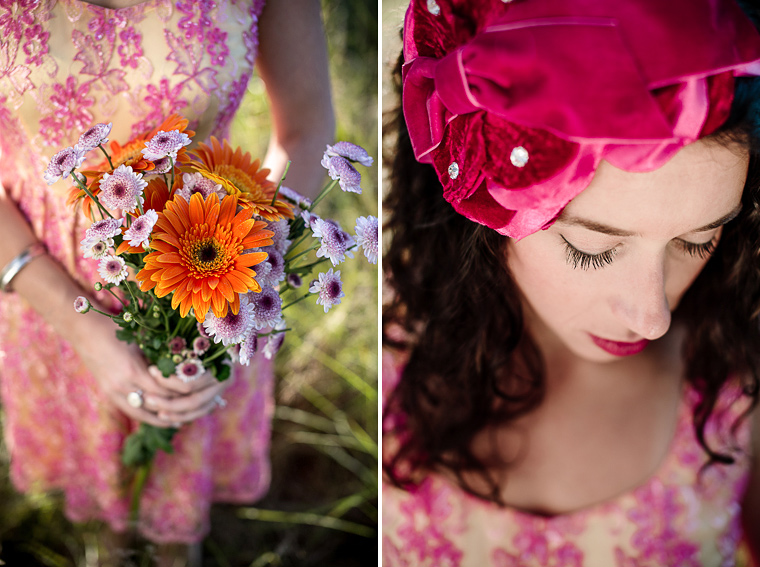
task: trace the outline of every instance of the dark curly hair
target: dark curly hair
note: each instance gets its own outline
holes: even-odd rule
[[[500,504],[500,480],[492,471],[510,466],[495,453],[484,460],[472,452],[473,437],[485,428],[507,424],[537,407],[545,396],[544,364],[537,346],[525,331],[520,294],[505,265],[507,238],[456,213],[442,197],[442,189],[432,166],[416,162],[401,109],[385,115],[384,135],[391,138],[393,148],[385,160],[390,173],[384,230],[392,237],[384,259],[385,278],[393,293],[384,306],[383,339],[386,348],[400,350],[407,361],[401,378],[387,400],[382,429],[389,442],[383,463],[386,476],[401,488],[415,482],[420,472],[445,469],[454,473],[464,491]],[[748,412],[757,404],[760,381],[760,109],[760,79],[738,77],[730,118],[710,139],[725,146],[737,142],[750,151],[749,170],[743,193],[741,214],[726,226],[716,251],[683,298],[673,317],[688,329],[683,352],[687,377],[701,398],[694,411],[694,430],[707,455],[706,464],[732,463],[734,458],[707,444],[704,430],[721,390],[730,378],[741,377],[744,394],[752,400]],[[473,472],[486,485],[477,489],[469,479]],[[394,77],[396,89],[400,94],[400,57]]]

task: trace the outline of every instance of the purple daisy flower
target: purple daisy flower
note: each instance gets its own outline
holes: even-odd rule
[[[84,240],[81,247],[83,252],[83,257],[86,258],[100,259],[106,256],[109,251],[109,246],[106,242],[100,241],[96,241],[90,245],[90,241]]]
[[[258,348],[258,332],[254,329],[250,329],[243,342],[240,346],[239,355],[238,353],[240,363],[247,366],[255,354]]]
[[[319,295],[316,302],[319,305],[323,305],[325,314],[333,306],[341,303],[340,298],[345,296],[342,290],[342,283],[340,279],[340,271],[334,272],[331,267],[327,273],[319,273],[318,280],[313,282],[309,290],[311,292]]]
[[[51,185],[61,178],[66,178],[72,171],[80,166],[84,160],[85,152],[77,147],[70,147],[56,153],[52,158],[44,174],[44,178],[48,185]]]
[[[173,338],[168,342],[168,346],[171,354],[180,354],[186,347],[186,340],[182,337],[177,336]]]
[[[74,309],[79,313],[87,313],[90,309],[91,305],[88,299],[82,296],[78,296],[75,300],[74,305]]]
[[[341,156],[334,156],[330,157],[325,155],[321,162],[322,166],[326,168],[330,177],[334,180],[338,180],[340,186],[343,191],[361,194],[362,190],[360,186],[361,180],[361,175],[353,166],[350,162]]]
[[[102,203],[108,208],[114,210],[121,210],[131,212],[135,210],[138,206],[138,201],[141,206],[144,201],[142,195],[147,183],[143,178],[142,174],[133,172],[131,166],[121,165],[112,174],[104,173],[100,183],[100,188],[101,192],[99,196]]]
[[[223,346],[239,343],[243,340],[253,321],[253,307],[249,302],[246,295],[240,295],[240,307],[239,312],[235,315],[230,308],[227,315],[221,318],[215,316],[210,309],[203,324],[206,330],[213,338],[215,343],[222,342]]]
[[[340,141],[332,146],[328,145],[324,155],[325,158],[337,156],[341,156],[351,161],[357,162],[367,167],[371,166],[373,163],[373,159],[364,148],[350,142]]]
[[[302,211],[301,216],[304,221],[305,221],[306,225],[313,229],[314,223],[321,218],[314,213],[307,211]]]
[[[378,248],[378,217],[371,216],[357,218],[357,223],[355,228],[356,236],[356,241],[363,249],[366,257],[370,263],[377,264]]]
[[[274,334],[269,335],[266,343],[262,350],[263,355],[268,359],[272,359],[280,349],[285,339],[285,332],[275,332],[278,331],[282,331],[286,328],[284,321],[275,326]]]
[[[121,227],[123,223],[123,218],[107,218],[93,223],[87,230],[82,245],[86,242],[107,242],[115,236],[121,233]]]
[[[127,268],[124,260],[120,257],[112,255],[108,255],[100,260],[98,271],[103,280],[107,282],[118,286],[127,276],[128,274]]]
[[[252,318],[255,329],[261,329],[270,326],[275,326],[282,318],[282,300],[278,292],[272,287],[264,285],[261,292],[248,292],[248,299],[253,308]]]
[[[159,159],[153,161],[154,169],[147,172],[145,174],[162,174],[170,172],[173,166],[172,159],[167,156],[163,158]]]
[[[93,126],[81,135],[78,142],[75,146],[85,152],[91,151],[101,145],[108,143],[108,135],[110,134],[112,127],[112,123],[100,123]]]
[[[266,252],[268,256],[266,260],[256,266],[257,272],[257,279],[262,286],[275,286],[285,279],[285,262],[283,256],[272,245],[261,249],[262,252]],[[259,274],[259,269],[267,264],[269,268],[263,270],[264,274]]]
[[[283,219],[273,222],[269,221],[265,229],[274,232],[272,239],[274,248],[282,255],[286,253],[291,243],[291,241],[287,238],[289,234],[289,229],[288,220]]]
[[[181,196],[189,203],[193,194],[200,193],[204,200],[207,199],[210,194],[215,193],[219,196],[220,201],[228,195],[221,185],[205,177],[197,172],[192,174],[188,173],[183,174],[183,187],[175,192]]]
[[[296,204],[302,209],[307,209],[312,206],[312,201],[308,198],[293,190],[285,186],[281,186],[278,194]]]
[[[158,160],[168,156],[176,161],[178,151],[191,143],[191,139],[186,134],[176,130],[170,131],[160,131],[150,140],[146,142],[146,146],[142,151],[143,156],[150,161]]]
[[[196,358],[191,358],[185,360],[177,365],[175,369],[175,375],[181,380],[186,383],[196,380],[202,376],[205,371],[203,364]]]
[[[124,237],[129,240],[129,245],[135,247],[141,246],[146,250],[149,246],[149,238],[154,226],[158,219],[158,215],[154,210],[150,209],[134,220],[128,229],[124,232]]]
[[[292,288],[297,288],[302,287],[303,281],[300,275],[295,273],[287,274],[286,281]]]
[[[193,342],[193,351],[198,357],[207,352],[211,345],[211,343],[208,338],[204,337],[196,337]]]
[[[347,249],[355,244],[351,236],[344,232],[335,221],[329,220],[317,219],[312,227],[313,237],[321,239],[321,245],[316,252],[316,257],[327,257],[332,263],[335,266],[344,261],[346,256],[353,259],[353,253]]]

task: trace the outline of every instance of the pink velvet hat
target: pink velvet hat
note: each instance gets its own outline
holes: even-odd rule
[[[682,147],[717,130],[729,116],[736,75],[760,75],[760,35],[734,0],[512,0],[411,0],[404,23],[403,109],[416,159],[434,166],[442,185],[444,198],[466,217],[517,239],[549,226],[567,203],[589,184],[602,158],[626,171],[649,171],[659,168]]]

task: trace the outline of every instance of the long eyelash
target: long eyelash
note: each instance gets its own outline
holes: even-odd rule
[[[580,251],[573,246],[562,236],[561,237],[565,243],[567,254],[567,262],[575,269],[579,267],[584,270],[591,268],[598,269],[611,264],[617,252],[617,248],[613,248],[607,251],[596,254],[589,254]]]
[[[717,245],[717,238],[713,238],[711,241],[701,244],[697,244],[681,240],[676,241],[679,247],[685,252],[691,256],[696,258],[705,259],[709,258],[713,253]]]

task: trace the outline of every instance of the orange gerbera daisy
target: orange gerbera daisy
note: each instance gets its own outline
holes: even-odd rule
[[[260,160],[251,161],[251,154],[247,152],[243,154],[240,147],[233,151],[226,139],[222,144],[215,138],[211,137],[211,147],[201,142],[197,149],[189,154],[196,159],[189,164],[190,169],[199,173],[223,187],[229,195],[238,195],[241,206],[252,209],[253,214],[274,222],[282,218],[294,218],[292,206],[278,199],[272,204],[277,185],[266,178],[270,170],[260,168]]]
[[[214,193],[204,200],[201,194],[194,194],[189,203],[181,196],[175,196],[161,213],[155,226],[151,246],[155,251],[145,256],[145,266],[136,276],[142,292],[155,288],[156,297],[163,297],[173,292],[172,309],[178,309],[184,318],[192,307],[199,322],[203,322],[210,308],[217,317],[226,317],[229,308],[236,315],[240,308],[239,294],[251,291],[261,291],[261,287],[255,279],[256,273],[251,267],[265,260],[267,253],[242,253],[246,249],[271,245],[273,233],[264,229],[266,222],[252,219],[252,209],[243,209],[236,214],[238,200],[235,194],[224,198],[220,204],[218,196]]]
[[[154,163],[145,159],[142,154],[146,142],[150,140],[159,131],[179,130],[191,137],[196,133],[187,129],[189,121],[173,113],[159,126],[130,140],[122,147],[115,139],[109,143],[109,151],[114,170],[121,165],[130,166],[135,173],[144,173],[154,169]],[[105,159],[93,169],[81,172],[87,178],[87,187],[93,195],[97,196],[100,191],[99,184],[104,173],[112,172],[109,160]],[[77,187],[73,187],[69,193],[68,204],[72,205],[79,199],[83,199],[83,211],[89,220],[93,220],[92,212],[95,204],[86,193]],[[187,162],[185,147],[178,152],[177,159],[178,163]]]

